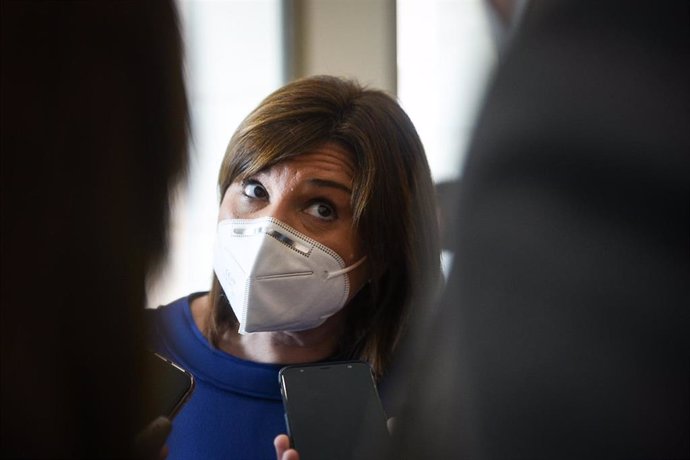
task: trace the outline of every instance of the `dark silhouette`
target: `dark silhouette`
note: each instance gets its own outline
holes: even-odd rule
[[[521,31],[507,52],[488,93],[459,190],[454,268],[438,314],[413,369],[416,378],[397,430],[393,458],[690,458],[689,388],[690,228],[690,75],[688,65],[690,5],[685,1],[636,2],[564,1],[532,1]]]
[[[165,253],[169,191],[184,174],[187,158],[187,108],[182,73],[182,49],[174,6],[172,1],[52,2],[14,2],[2,3],[2,177],[0,184],[2,207],[1,247],[2,263],[1,306],[2,375],[2,456],[11,458],[126,457],[140,423],[139,412],[145,405],[146,379],[141,366],[146,277]]]

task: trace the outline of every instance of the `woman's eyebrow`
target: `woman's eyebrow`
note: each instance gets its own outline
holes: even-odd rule
[[[324,187],[335,188],[346,192],[351,195],[352,191],[350,187],[342,183],[333,180],[313,178],[308,180],[309,183],[319,187]]]

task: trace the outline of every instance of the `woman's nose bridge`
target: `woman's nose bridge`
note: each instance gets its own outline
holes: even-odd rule
[[[271,217],[293,227],[296,225],[294,221],[296,217],[294,206],[292,206],[288,197],[282,196],[278,196],[271,200],[271,202],[264,209],[266,217]]]

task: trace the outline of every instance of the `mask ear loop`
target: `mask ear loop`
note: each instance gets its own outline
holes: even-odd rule
[[[342,275],[347,273],[355,269],[362,264],[366,260],[367,256],[363,256],[361,259],[350,266],[336,271],[331,272],[327,275],[326,279],[330,279],[336,276]]]

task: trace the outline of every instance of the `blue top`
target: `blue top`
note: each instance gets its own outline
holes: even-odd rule
[[[196,326],[191,314],[190,302],[196,295],[190,295],[153,311],[154,324],[152,344],[154,350],[175,362],[192,373],[196,381],[196,387],[191,397],[173,421],[173,429],[167,441],[170,452],[168,459],[225,459],[276,459],[273,441],[276,435],[287,432],[278,378],[281,365],[262,364],[239,359],[212,347]]]

